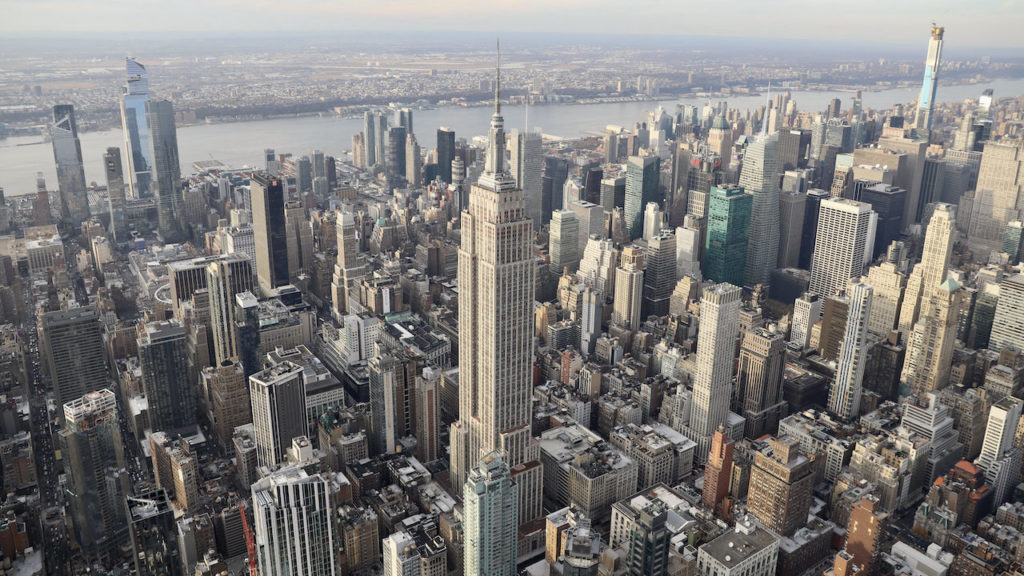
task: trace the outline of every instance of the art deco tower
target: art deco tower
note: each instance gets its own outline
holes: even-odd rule
[[[468,210],[462,213],[462,229],[458,263],[460,377],[459,390],[459,419],[451,428],[451,479],[453,488],[458,492],[466,481],[468,472],[486,455],[495,451],[502,453],[519,488],[519,522],[525,524],[541,517],[542,466],[539,461],[539,446],[531,440],[532,349],[535,266],[532,250],[533,224],[526,212],[524,195],[505,165],[505,135],[499,100],[500,77],[499,73],[484,172],[470,192]]]

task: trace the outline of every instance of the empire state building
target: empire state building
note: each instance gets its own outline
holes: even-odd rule
[[[456,493],[460,495],[468,473],[483,457],[494,451],[503,454],[519,492],[520,547],[524,545],[536,524],[543,533],[542,492],[543,471],[539,446],[531,437],[533,332],[531,323],[534,303],[535,265],[532,253],[533,222],[527,215],[524,193],[517,185],[506,165],[504,123],[500,108],[500,67],[495,90],[494,113],[491,120],[485,170],[471,189],[468,208],[461,216],[461,242],[458,258],[459,324],[459,420],[451,426],[451,482]]]

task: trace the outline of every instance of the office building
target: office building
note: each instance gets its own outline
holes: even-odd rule
[[[283,184],[280,180],[265,173],[254,173],[250,181],[252,212],[252,223],[257,257],[256,262],[257,276],[260,289],[267,294],[274,289],[289,284],[289,266],[287,244],[285,214],[285,194]]]
[[[724,426],[719,426],[712,437],[711,450],[705,468],[702,501],[704,507],[717,513],[724,498],[728,495],[731,481],[734,447],[734,443],[730,438]]]
[[[895,329],[903,299],[906,282],[905,276],[898,267],[894,259],[898,258],[894,249],[895,244],[888,249],[889,258],[880,264],[869,268],[866,276],[862,277],[862,281],[874,287],[874,295],[867,328],[870,333],[880,338],[888,336],[891,331]]]
[[[151,140],[146,105],[150,98],[147,72],[144,66],[133,58],[126,58],[125,63],[126,83],[122,88],[122,95],[120,101],[120,109],[125,151],[127,159],[129,178],[127,183],[132,197],[137,198],[150,194],[153,164]]]
[[[306,401],[302,367],[288,360],[251,375],[249,381],[258,464],[272,469],[284,461],[285,454],[293,439],[307,434]]]
[[[1002,399],[991,406],[980,454],[974,463],[984,471],[986,482],[991,485],[994,493],[993,505],[997,507],[1005,502],[1019,479],[1022,459],[1020,448],[1014,445],[1014,438],[1020,421],[1022,401],[1011,396]]]
[[[794,303],[793,319],[790,332],[790,342],[803,350],[810,346],[812,328],[821,318],[823,310],[823,300],[816,294],[812,292],[805,292]]]
[[[130,484],[125,466],[120,424],[114,393],[109,390],[99,390],[66,403],[63,407],[65,426],[60,432],[60,450],[66,457],[68,511],[76,540],[83,551],[104,558],[116,558],[118,547],[128,542],[128,528],[123,509],[123,500],[129,489]]]
[[[566,269],[570,272],[575,272],[579,264],[579,241],[580,229],[579,222],[574,212],[570,210],[557,210],[552,213],[549,229],[549,254],[551,261],[551,266],[554,273],[559,275]]]
[[[908,278],[901,308],[898,329],[908,338],[919,318],[927,313],[926,309],[932,295],[945,280],[948,272],[954,244],[957,237],[955,206],[941,203],[936,205],[932,216],[927,227],[921,261],[913,270]]]
[[[532,250],[532,222],[526,214],[523,193],[516,185],[505,165],[505,134],[496,82],[494,113],[492,117],[484,171],[469,196],[469,210],[463,213],[458,266],[459,309],[459,419],[451,427],[451,484],[457,489],[465,483],[470,469],[484,456],[501,450],[516,479],[519,505],[517,521],[525,526],[542,517],[542,467],[539,462],[539,447],[531,440],[533,351],[533,316],[536,267]],[[507,558],[493,559],[494,565],[505,567]],[[500,238],[500,246],[485,239]],[[477,563],[485,574],[487,564]],[[520,540],[528,541],[530,537],[520,534]],[[469,565],[469,546],[467,542],[467,570]],[[502,529],[515,530],[515,523]]]
[[[225,453],[230,452],[235,429],[252,423],[251,401],[248,383],[242,364],[235,358],[218,361],[217,366],[209,366],[204,368],[201,375],[201,385],[210,397],[211,421],[220,447]]]
[[[778,538],[770,532],[758,526],[749,519],[745,518],[738,521],[733,529],[698,548],[696,576],[775,576],[780,543]]]
[[[917,136],[927,141],[931,137],[933,109],[934,107],[941,61],[944,28],[932,25],[927,55],[925,62],[924,78],[915,119],[915,131]]]
[[[643,212],[648,203],[657,202],[659,197],[660,159],[655,156],[640,157],[632,155],[627,162],[624,212],[626,228],[629,234],[630,239],[637,239],[642,235],[643,227]]]
[[[779,249],[777,264],[778,268],[797,268],[799,264],[807,200],[807,195],[801,192],[780,192]]]
[[[707,145],[708,149],[722,159],[722,167],[728,170],[731,155],[731,151],[733,143],[733,136],[731,128],[727,120],[720,114],[716,115],[708,132],[708,138]]]
[[[859,200],[870,205],[873,212],[877,213],[877,227],[874,248],[871,258],[875,258],[887,250],[891,243],[899,238],[902,227],[903,213],[905,202],[906,191],[898,187],[883,183],[879,183],[864,188],[860,193]]]
[[[360,252],[355,219],[351,212],[337,211],[336,216],[337,246],[337,257],[332,280],[332,302],[335,319],[340,319],[349,309],[350,290],[358,280],[365,276],[367,271],[363,258]]]
[[[433,521],[427,521],[414,526],[409,530],[395,532],[383,540],[383,556],[384,576],[444,576],[448,574],[446,545],[441,535],[437,533],[437,527]]]
[[[769,529],[784,536],[791,536],[806,525],[813,496],[812,492],[815,481],[815,465],[813,456],[803,454],[798,440],[792,437],[770,438],[768,450],[754,452],[750,475],[747,508],[750,513]]]
[[[628,536],[625,574],[629,576],[668,576],[670,542],[672,534],[666,524],[669,508],[659,500],[653,500],[638,511]]]
[[[469,472],[463,489],[464,545],[464,565],[466,574],[484,574],[496,576],[517,576],[517,528],[521,521],[518,514],[521,486],[513,482],[507,464],[499,454],[493,453],[484,457]]]
[[[54,391],[57,404],[61,405],[108,386],[108,379],[101,323],[93,306],[44,313],[40,319],[40,341],[44,364]]]
[[[728,425],[733,363],[736,339],[739,332],[739,313],[742,289],[727,283],[723,283],[706,288],[703,293],[700,306],[700,325],[697,346],[697,358],[689,425],[693,435],[691,437],[697,444],[696,452],[699,459],[706,458],[711,446],[711,436],[720,425]]]
[[[744,154],[739,184],[752,198],[744,286],[765,285],[769,284],[771,271],[775,269],[778,259],[780,232],[780,193],[778,183],[778,133],[767,135],[762,133],[754,143],[748,145]]]
[[[50,133],[58,181],[61,218],[76,228],[89,217],[89,209],[81,148],[73,106],[69,104],[61,104],[53,106],[53,120],[50,126]]]
[[[438,175],[441,181],[449,184],[453,183],[452,174],[452,162],[455,158],[456,151],[455,134],[454,130],[443,127],[437,129],[437,136],[436,155]]]
[[[161,488],[143,490],[125,499],[135,569],[134,574],[138,576],[186,576],[182,573],[174,512],[166,491]]]
[[[650,238],[645,255],[645,264],[641,313],[643,317],[668,315],[669,310],[669,302],[676,283],[676,239],[673,231],[665,230]]]
[[[839,346],[835,378],[829,397],[829,408],[832,413],[843,419],[853,419],[859,415],[865,369],[867,364],[868,332],[867,327],[873,299],[873,287],[860,282],[850,285],[845,325]]]
[[[137,329],[137,343],[144,390],[148,404],[148,413],[151,427],[155,431],[180,432],[193,428],[196,423],[195,395],[187,371],[182,369],[187,363],[185,328],[181,322],[175,321],[141,323]]]
[[[372,436],[374,454],[392,454],[399,450],[403,438],[414,435],[415,399],[414,389],[419,367],[417,359],[402,348],[381,345],[368,364],[370,399],[373,425]]]
[[[401,126],[391,126],[387,131],[386,150],[387,156],[385,176],[389,189],[401,187],[406,184],[405,176],[407,161],[406,154],[407,132],[405,128]]]
[[[800,245],[799,268],[809,270],[811,265],[815,245],[821,201],[830,198],[830,192],[819,189],[812,189],[807,192],[805,206],[803,229]]]
[[[523,192],[527,215],[533,222],[534,229],[538,229],[542,223],[542,205],[541,190],[543,166],[542,161],[543,152],[541,133],[532,131],[521,132],[513,129],[510,134],[510,171],[517,185]]]
[[[210,328],[214,349],[215,364],[217,365],[242,355],[238,345],[235,313],[236,307],[236,296],[243,292],[256,292],[255,276],[251,260],[245,254],[232,254],[209,263],[206,268],[206,287],[209,293],[210,309]]]
[[[778,332],[774,325],[768,328],[757,327],[745,333],[741,345],[734,394],[733,409],[745,419],[745,437],[755,439],[777,430],[779,421],[785,414],[786,406],[782,398],[783,390],[783,377],[785,362],[785,341],[782,333]]]
[[[1019,350],[1024,350],[1024,274],[1017,274],[1003,280],[999,285],[998,301],[992,321],[988,349],[998,352],[1008,347],[1013,347]]]
[[[441,456],[439,437],[440,433],[441,387],[441,373],[437,370],[426,366],[422,373],[416,377],[414,396],[414,434],[417,440],[416,445],[416,456],[421,462],[428,463],[433,462]]]
[[[1024,140],[986,141],[981,157],[976,186],[967,228],[969,242],[985,248],[996,249],[1001,247],[1006,226],[1012,221],[1021,220],[1024,214],[1020,207],[1019,200],[1024,181]]]
[[[413,187],[419,187],[422,183],[423,161],[420,147],[414,134],[409,133],[405,144],[406,148],[405,153],[406,162],[405,167],[405,176],[408,186]]]
[[[826,297],[844,290],[850,279],[860,277],[872,251],[875,216],[867,204],[843,198],[830,198],[820,203],[815,244],[811,265],[810,291]]]
[[[168,241],[176,238],[178,233],[177,220],[181,194],[180,182],[181,178],[179,153],[173,106],[171,102],[166,100],[147,100],[146,107],[152,145],[152,182],[157,202],[158,230],[161,237]]]
[[[643,250],[636,246],[626,246],[622,251],[619,265],[615,270],[613,307],[611,323],[634,331],[638,329],[641,317],[641,311],[644,271],[644,257]]]
[[[125,192],[125,185],[122,168],[120,149],[112,147],[106,150],[103,159],[108,195],[108,206],[110,217],[109,229],[111,233],[112,239],[115,243],[128,241],[128,231],[125,216],[125,207],[126,203]]]
[[[701,265],[703,250],[704,222],[690,213],[683,218],[683,225],[675,229],[676,245],[676,278],[687,276],[698,280],[702,279]]]
[[[949,382],[949,376],[958,327],[963,291],[954,279],[948,278],[933,292],[925,309],[927,311],[917,322],[908,336],[907,351],[901,380],[913,396],[944,388]]]
[[[252,485],[253,519],[257,560],[261,574],[289,574],[311,576],[335,576],[338,570],[336,553],[340,543],[333,517],[334,505],[330,479],[320,474],[310,475],[299,465],[289,465],[271,473]]]
[[[739,286],[744,284],[753,199],[742,187],[721,187],[715,186],[711,188],[707,217],[707,229],[704,268],[704,275],[709,280],[720,283],[725,282]]]

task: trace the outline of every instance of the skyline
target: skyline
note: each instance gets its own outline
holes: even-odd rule
[[[858,11],[837,17],[831,5],[800,0],[766,3],[749,0],[735,0],[727,18],[718,5],[706,4],[667,7],[654,0],[637,0],[626,10],[609,0],[561,0],[554,2],[527,0],[506,5],[455,0],[427,4],[403,0],[388,0],[371,4],[302,0],[285,5],[267,0],[215,0],[208,2],[185,0],[166,5],[154,0],[139,3],[116,0],[104,2],[75,2],[68,0],[0,0],[0,10],[11,16],[0,23],[0,31],[11,34],[103,32],[153,33],[224,32],[226,22],[239,31],[294,32],[345,32],[378,30],[458,33],[465,30],[481,34],[566,34],[565,22],[572,21],[590,34],[694,37],[686,22],[720,19],[722,27],[695,27],[705,37],[787,39],[915,46],[917,36],[907,31],[933,23],[956,25],[947,39],[959,48],[1020,48],[1024,43],[1014,25],[1024,19],[1024,4],[1018,0],[986,1],[968,7],[962,3],[910,1],[894,4],[878,0],[861,1]],[[878,13],[885,13],[887,18],[877,19]]]

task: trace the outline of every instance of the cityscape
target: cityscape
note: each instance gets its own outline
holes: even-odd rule
[[[178,25],[166,6],[150,7],[169,21],[121,36],[35,34],[55,9],[76,16],[83,7],[0,1],[15,21],[0,49],[0,576],[1023,576],[1024,568],[1024,53],[1018,39],[980,37],[977,15],[943,21],[902,17],[900,42],[843,43],[847,30],[789,28],[784,36],[671,36],[653,21],[646,35],[624,17],[620,36],[575,2],[552,1],[550,17],[578,10],[563,35],[522,26],[536,5],[509,6],[511,31],[496,22],[464,34],[403,30],[412,16],[394,16],[388,33],[361,28],[335,34],[322,22],[296,32],[275,2],[233,6],[243,24],[249,8],[279,15],[281,32],[160,35]],[[223,3],[181,0],[182,14],[222,15]],[[987,15],[995,32],[1021,14],[1009,3]],[[357,28],[374,10],[350,7]],[[320,2],[325,20],[347,9]],[[380,5],[380,26],[398,7]]]

